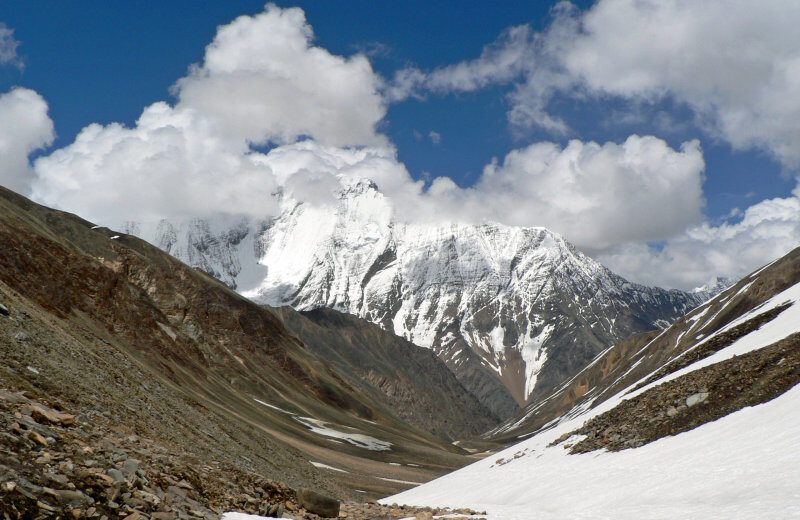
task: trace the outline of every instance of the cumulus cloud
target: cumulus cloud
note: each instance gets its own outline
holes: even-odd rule
[[[10,28],[4,23],[0,22],[0,65],[11,65],[21,69],[24,65],[22,59],[18,56],[17,52],[20,42],[14,38],[14,30]]]
[[[214,40],[207,46],[203,62],[190,68],[188,75],[175,83],[176,105],[160,102],[146,108],[132,129],[119,124],[91,125],[81,131],[74,143],[36,161],[32,194],[39,202],[74,211],[104,224],[115,225],[125,221],[198,216],[227,212],[267,217],[276,211],[275,193],[279,188],[300,193],[316,201],[333,185],[320,166],[333,157],[322,152],[326,147],[347,146],[374,148],[390,156],[394,154],[385,137],[375,132],[375,126],[385,115],[384,101],[376,89],[380,82],[365,56],[340,57],[312,44],[313,32],[299,8],[282,9],[269,4],[263,12],[254,16],[242,16],[219,28]],[[297,178],[292,180],[270,162],[279,160],[282,151],[268,156],[253,150],[253,145],[288,145],[296,161],[310,153],[291,144],[312,138],[321,156],[303,171],[296,170]],[[336,160],[346,163],[344,150]]]
[[[554,95],[602,99],[611,96],[638,103],[650,103],[669,98],[690,107],[696,117],[695,122],[711,134],[730,143],[735,149],[758,149],[768,152],[789,168],[800,168],[800,98],[795,94],[800,88],[800,11],[793,0],[707,2],[667,0],[601,0],[584,12],[565,1],[553,7],[553,21],[542,33],[533,33],[527,25],[508,29],[477,58],[427,72],[412,68],[399,71],[387,91],[394,100],[410,95],[423,96],[425,92],[445,93],[478,90],[491,85],[514,84],[509,94],[509,121],[516,127],[539,126],[557,133],[568,132],[568,125],[548,110]]]
[[[687,289],[697,286],[717,275],[739,277],[785,254],[800,245],[800,200],[796,197],[767,199],[748,208],[739,222],[712,226],[706,223],[690,228],[686,233],[666,242],[663,247],[657,248],[641,243],[623,244],[599,255],[599,260],[616,272],[631,279],[647,283]]]
[[[378,89],[381,80],[373,71],[369,60],[361,53],[348,58],[333,55],[323,48],[312,45],[313,31],[300,8],[282,9],[269,4],[264,12],[253,16],[240,16],[228,25],[220,27],[212,43],[207,46],[203,63],[192,67],[188,75],[177,82],[174,88],[180,100],[178,107],[195,109],[219,126],[218,133],[259,144],[273,142],[281,144],[293,142],[303,135],[327,144],[341,146],[376,145],[384,142],[384,138],[375,133],[375,125],[385,116],[386,108]]]
[[[54,126],[48,115],[48,104],[36,91],[24,88],[16,88],[0,96],[0,184],[14,191],[25,193],[29,191],[30,183],[34,176],[27,157],[34,151],[50,145],[54,138]]]
[[[468,220],[478,219],[516,225],[536,225],[546,227],[563,234],[579,246],[594,251],[633,240],[655,240],[670,237],[701,221],[704,202],[702,190],[704,162],[698,141],[685,142],[679,151],[671,148],[663,140],[650,136],[631,136],[622,144],[573,141],[563,148],[552,142],[537,143],[508,153],[502,162],[494,162],[486,167],[480,179],[473,187],[461,189],[448,178],[436,178],[424,197],[432,201],[440,214],[451,215]]]
[[[33,198],[45,204],[75,211],[88,218],[114,227],[128,219],[145,221],[186,216],[200,216],[224,211],[246,213],[260,212],[269,215],[275,208],[273,193],[277,187],[271,169],[259,161],[259,154],[251,154],[238,142],[219,137],[213,124],[191,109],[175,109],[164,103],[156,103],[144,110],[135,127],[127,128],[119,124],[102,125],[93,124],[83,129],[72,144],[38,159],[34,165],[37,175],[33,185]]]
[[[800,11],[793,0],[706,2],[691,2],[644,0],[602,0],[581,17],[578,31],[565,33],[559,44],[564,50],[562,58],[564,67],[591,92],[632,98],[655,99],[671,96],[692,108],[703,125],[739,149],[758,148],[770,152],[783,163],[792,167],[800,166],[800,98],[796,94],[800,88]]]

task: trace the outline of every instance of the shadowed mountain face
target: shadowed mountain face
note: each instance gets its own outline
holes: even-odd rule
[[[370,181],[362,180],[341,191],[336,205],[315,207],[285,199],[283,213],[268,222],[201,220],[150,225],[129,224],[129,229],[193,266],[206,270],[252,300],[276,306],[289,305],[302,311],[325,307],[357,315],[436,353],[479,401],[496,415],[505,418],[551,392],[559,383],[575,374],[605,348],[632,335],[665,326],[706,299],[710,294],[651,288],[625,281],[547,229],[449,223],[402,223],[394,220],[391,204]]]
[[[445,438],[455,440],[472,438],[488,430],[499,421],[462,387],[454,375],[430,350],[421,348],[373,324],[354,316],[323,308],[302,312],[296,311],[289,307],[273,309],[287,328],[305,343],[309,349],[332,366],[351,384],[369,395],[377,393],[376,400],[387,399],[393,409],[405,420]]]
[[[6,389],[26,390],[30,396],[70,410],[87,429],[100,423],[114,431],[139,435],[175,453],[185,453],[200,465],[216,464],[220,480],[250,473],[281,480],[292,486],[304,485],[342,497],[381,496],[442,474],[467,462],[463,451],[429,432],[433,430],[458,438],[457,424],[476,421],[469,434],[492,420],[483,412],[470,409],[471,398],[456,381],[441,377],[443,366],[426,367],[430,361],[407,345],[389,360],[364,354],[362,365],[375,367],[374,388],[358,378],[340,375],[336,364],[323,360],[284,327],[271,311],[247,300],[207,274],[187,266],[140,239],[99,228],[75,216],[42,207],[0,187],[0,376]],[[438,398],[419,402],[401,396],[402,379],[386,379],[397,391],[377,391],[391,361],[435,375],[419,382]],[[436,410],[447,409],[443,424],[436,424]],[[326,335],[323,322],[313,331],[318,339]],[[347,327],[337,327],[329,333],[338,334]],[[394,407],[403,405],[402,415]]]
[[[709,394],[705,420],[712,420],[744,407],[764,402],[784,392],[800,380],[800,360],[797,356],[800,343],[800,321],[794,322],[789,317],[799,304],[800,294],[790,294],[800,283],[800,247],[767,266],[752,273],[690,312],[667,328],[634,336],[603,351],[588,366],[556,388],[553,392],[492,431],[486,436],[499,444],[510,443],[547,427],[570,411],[592,409],[629,387],[631,392],[665,379],[669,382],[653,388],[636,400],[625,401],[614,413],[601,415],[587,429],[607,428],[613,432],[614,424],[637,423],[637,412],[645,425],[642,429],[652,436],[678,433],[705,422],[694,415],[688,419],[680,413],[681,399],[673,403],[674,397],[692,391]],[[752,342],[760,348],[751,352],[747,350],[732,360],[723,360],[677,378],[674,376],[701,365],[740,340]],[[677,424],[661,424],[654,409],[655,401],[675,408],[666,419]],[[585,451],[596,449],[606,437],[599,436],[593,441],[586,441],[577,449]],[[620,436],[602,446],[611,449],[633,439]]]

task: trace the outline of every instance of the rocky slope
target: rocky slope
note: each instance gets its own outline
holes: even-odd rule
[[[362,180],[341,191],[335,204],[313,206],[286,199],[283,214],[269,221],[255,223],[232,219],[196,220],[182,223],[128,224],[128,229],[183,260],[212,274],[252,300],[276,306],[289,305],[299,310],[328,307],[362,317],[435,352],[482,403],[500,417],[508,417],[520,407],[538,399],[581,368],[606,347],[639,332],[665,326],[710,296],[708,291],[690,293],[652,288],[629,283],[579,251],[559,236],[541,228],[521,228],[498,225],[434,224],[405,224],[394,220],[391,204],[370,181]]]
[[[5,389],[52,408],[62,408],[78,418],[77,442],[102,443],[104,438],[141,439],[125,443],[147,452],[153,445],[187,457],[173,476],[198,464],[209,466],[228,482],[254,475],[284,482],[289,488],[308,487],[342,498],[376,497],[435,477],[468,462],[465,452],[429,431],[430,418],[416,426],[411,424],[423,409],[400,418],[387,396],[355,386],[290,333],[270,311],[253,303],[202,272],[185,265],[142,240],[100,228],[78,217],[39,206],[5,189],[0,189],[0,362],[0,378]],[[441,407],[452,397],[451,420],[466,421],[459,404],[469,397],[459,385],[438,390]],[[205,508],[224,507],[226,499],[205,488],[199,494]],[[13,465],[25,462],[8,447]],[[105,459],[96,459],[94,465],[106,472]],[[431,389],[443,381],[430,380]]]
[[[332,366],[352,385],[361,389],[368,394],[378,394],[374,400],[388,399],[392,410],[409,422],[444,438],[454,440],[475,438],[500,422],[469,393],[465,390],[452,373],[430,350],[421,348],[363,319],[326,308],[300,312],[288,307],[272,309],[289,330],[302,340],[309,349]]]

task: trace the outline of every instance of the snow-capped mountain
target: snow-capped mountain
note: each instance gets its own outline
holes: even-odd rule
[[[391,203],[371,181],[361,180],[342,190],[331,204],[309,205],[285,198],[281,215],[273,219],[256,223],[243,220],[196,220],[180,223],[161,222],[155,225],[128,224],[126,231],[143,237],[187,263],[207,271],[252,300],[273,306],[290,305],[301,310],[324,306],[363,317],[419,345],[433,349],[480,400],[503,418],[550,390],[594,358],[604,348],[635,333],[665,326],[707,298],[709,293],[666,290],[630,283],[577,250],[560,236],[545,229],[514,227],[496,224],[432,223],[404,223],[394,219]]]

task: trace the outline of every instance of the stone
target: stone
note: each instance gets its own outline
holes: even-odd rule
[[[139,462],[137,459],[129,458],[125,460],[121,469],[122,473],[127,476],[134,473],[138,470]]]
[[[112,477],[113,481],[117,483],[120,483],[125,482],[125,478],[123,474],[120,470],[115,468],[112,468],[107,471],[108,476]]]
[[[678,410],[673,406],[671,406],[666,410],[668,411],[666,413],[668,417],[673,417],[678,414]]]
[[[9,308],[2,304],[0,304],[0,315],[8,316],[10,313]]]
[[[703,402],[708,398],[709,392],[699,392],[694,394],[693,394],[686,398],[686,406],[690,407],[694,406]]]
[[[297,498],[299,505],[308,511],[322,517],[331,518],[339,517],[340,504],[339,500],[331,498],[306,488],[302,488],[297,491]]]
[[[174,520],[176,517],[175,513],[169,512],[155,512],[150,516],[151,520]]]
[[[37,422],[43,424],[53,424],[65,426],[69,426],[75,424],[75,416],[70,414],[62,413],[36,405],[31,409],[31,417]]]
[[[77,507],[84,507],[92,505],[94,503],[94,499],[80,491],[64,490],[55,490],[55,493],[58,497],[60,503],[68,505],[74,508]]]
[[[28,438],[43,446],[48,446],[48,444],[45,437],[39,433],[32,430],[28,432]]]

